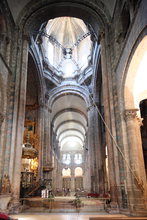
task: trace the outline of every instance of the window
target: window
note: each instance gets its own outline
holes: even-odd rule
[[[74,159],[74,163],[77,164],[81,164],[82,162],[82,154],[75,154]]]
[[[62,161],[63,163],[69,165],[71,162],[71,158],[70,154],[63,154]]]

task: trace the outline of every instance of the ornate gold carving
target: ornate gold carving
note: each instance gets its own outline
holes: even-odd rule
[[[29,133],[28,136],[29,134],[29,142],[34,148],[38,150],[39,148],[39,136],[36,134]],[[28,142],[27,141],[27,136],[24,136],[24,143]]]
[[[38,153],[38,152],[35,148],[34,149],[30,143],[25,143],[23,146],[22,154],[22,158],[32,159],[37,157]]]
[[[36,149],[38,150],[39,148],[39,137],[35,132],[35,125],[36,123],[32,121],[26,120],[25,123],[25,128],[26,128],[24,132],[24,141],[22,142],[27,143],[28,141],[29,138],[29,143]]]

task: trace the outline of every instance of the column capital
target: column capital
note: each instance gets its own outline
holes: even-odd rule
[[[125,115],[124,115],[126,120],[131,120],[136,119],[138,122],[139,126],[142,126],[144,124],[142,122],[143,118],[141,118],[137,115],[137,111],[140,109],[126,109],[125,111]]]
[[[131,120],[137,118],[137,113],[138,109],[126,109],[124,113],[124,116],[126,120]]]

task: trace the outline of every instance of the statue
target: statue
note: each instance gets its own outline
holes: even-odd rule
[[[10,187],[11,189],[10,185],[10,181],[9,178],[7,174],[5,174],[3,178],[1,192],[1,194],[6,194],[10,193]]]

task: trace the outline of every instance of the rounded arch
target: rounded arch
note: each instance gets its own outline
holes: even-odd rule
[[[35,56],[31,48],[30,48],[29,52],[29,56],[32,61],[34,66],[35,66],[35,71],[36,69],[35,74],[35,78],[36,78],[40,79],[38,81],[38,100],[39,104],[43,104],[44,102],[45,84],[42,70],[40,69],[40,65],[37,64],[37,61],[39,64],[38,57]]]
[[[45,88],[43,80],[44,80],[43,77],[41,77],[40,71],[38,69],[38,64],[37,66],[36,61],[33,56],[31,52],[29,50],[28,57],[27,75],[27,86],[26,97],[27,95],[26,102],[26,106],[28,107],[32,105],[36,105],[36,108],[39,105],[44,103],[44,94]]]
[[[87,0],[85,0],[83,5],[83,0],[69,1],[63,0],[65,1],[53,3],[52,1],[48,1],[48,3],[38,2],[34,1],[33,3],[33,7],[31,7],[32,3],[32,1],[30,1],[20,13],[16,22],[21,29],[25,29],[25,33],[27,32],[31,32],[31,30],[35,30],[34,31],[38,30],[42,23],[46,22],[50,19],[57,17],[66,16],[70,16],[74,17],[81,18],[87,23],[91,24],[97,33],[99,29],[100,26],[101,30],[104,26],[104,24],[109,24],[110,19],[110,15],[109,12],[105,6],[105,5],[100,2],[90,2]]]
[[[83,88],[79,86],[65,85],[67,86],[62,86],[54,89],[52,92],[49,97],[50,97],[48,103],[49,108],[51,109],[55,101],[60,98],[66,95],[73,95],[78,97],[82,99],[86,104],[87,108],[91,105],[91,100],[89,98],[89,92],[88,90]]]
[[[82,117],[83,115],[83,117],[86,121],[87,123],[87,115],[83,112],[77,109],[71,108],[68,108],[64,109],[60,111],[53,117],[52,122],[53,124],[54,122],[61,114],[71,112],[80,114]]]
[[[69,168],[63,168],[62,171],[62,176],[65,177],[70,177],[71,175],[71,169]]]
[[[147,58],[147,38],[146,31],[144,31],[144,33],[139,36],[138,40],[135,44],[129,59],[126,71],[124,78],[122,89],[122,93],[124,97],[124,105],[126,109],[130,109],[139,108],[139,104],[141,100],[147,97],[147,91],[146,87],[147,75],[145,72],[145,71],[147,68],[147,64],[145,61]]]
[[[80,167],[76,167],[74,173],[75,173],[75,177],[83,176],[83,169]]]

